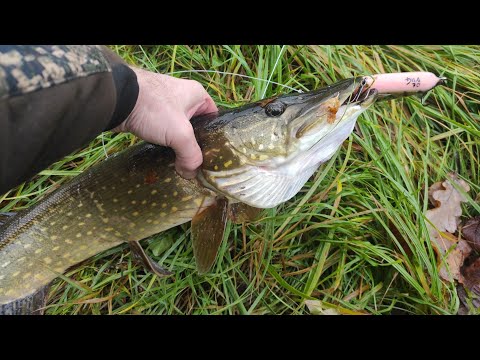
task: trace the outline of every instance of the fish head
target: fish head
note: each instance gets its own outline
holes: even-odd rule
[[[233,200],[261,208],[273,207],[291,198],[297,193],[320,164],[328,160],[352,131],[357,117],[373,103],[377,97],[377,91],[365,91],[366,84],[363,77],[344,80],[318,90],[299,94],[291,94],[263,100],[219,115],[197,132],[197,138],[202,148],[204,159],[199,178],[205,185],[225,195]]]

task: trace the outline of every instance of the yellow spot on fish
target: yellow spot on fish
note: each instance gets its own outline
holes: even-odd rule
[[[30,263],[26,266],[31,267],[35,264],[32,262]]]
[[[262,154],[259,156],[259,160],[262,160],[260,161],[268,159],[268,156],[264,154]]]
[[[159,191],[156,190],[152,190],[151,193],[153,195],[154,195]]]
[[[114,186],[112,186],[111,189],[114,190],[117,188]]]
[[[41,227],[40,230],[42,232],[46,232],[47,230],[47,228],[45,227]]]
[[[26,279],[32,275],[32,273],[30,272],[28,272],[22,276],[22,279]]]
[[[118,202],[118,199],[117,198],[113,198],[113,202],[116,203]]]
[[[131,214],[134,216],[138,216],[139,214],[140,213],[136,211]]]
[[[100,187],[104,190],[106,190],[106,186],[104,186]]]
[[[215,165],[214,168],[214,170],[218,170],[219,169],[217,165]]]
[[[35,249],[35,254],[39,254],[44,250],[40,248],[36,250]]]
[[[46,277],[44,275],[40,273],[36,273],[35,275],[34,273],[34,278],[38,280],[42,280]]]
[[[52,222],[50,222],[50,226],[53,226],[57,223],[54,221]]]
[[[255,160],[256,159],[256,155],[255,154],[251,154],[250,156],[252,160]]]
[[[104,229],[104,230],[108,232],[115,230],[111,227],[109,227]]]
[[[78,248],[81,250],[86,250],[87,248],[87,246],[86,245],[82,245]]]
[[[115,232],[115,236],[120,237],[123,235],[119,232]]]
[[[131,204],[135,205],[136,204],[136,200],[132,200],[134,201],[131,201]]]
[[[157,202],[156,204],[155,202],[151,204],[151,207],[153,207],[157,206]]]
[[[190,195],[190,196],[183,197],[181,200],[182,201],[187,201],[193,198],[194,197]]]
[[[168,183],[173,179],[169,178],[166,178],[164,181],[164,182]]]
[[[26,260],[26,257],[22,257],[17,260],[18,262],[22,262]]]
[[[161,217],[165,217],[166,215],[166,213],[165,212],[161,212],[160,215]],[[158,221],[154,221],[154,224],[158,224],[159,222]]]
[[[247,149],[245,148],[242,149],[243,153],[247,154],[245,153],[247,153]]]
[[[68,244],[73,244],[73,241],[69,239],[65,239],[64,242]]]
[[[51,249],[54,251],[58,251],[60,248],[60,246],[56,246]]]
[[[126,210],[126,208],[127,207],[123,206],[122,205],[121,210]]]
[[[179,209],[176,207],[172,207],[171,210],[171,212],[175,212]]]
[[[136,184],[136,188],[139,188],[141,185],[140,184]]]
[[[83,203],[80,202],[77,206],[79,208],[83,206]]]
[[[274,145],[273,144],[269,144],[271,145],[268,145],[269,150],[270,149],[274,149]]]
[[[139,229],[141,230],[140,231],[142,232],[146,229],[143,227]]]
[[[71,257],[71,254],[67,252],[68,253],[66,253],[61,257],[66,258]]]
[[[26,249],[31,247],[33,245],[29,244],[25,244],[24,247]]]
[[[176,191],[174,191],[173,196],[177,196],[178,194],[178,192]]]
[[[106,211],[103,209],[103,203],[98,203],[100,204],[96,204],[97,209],[101,212],[102,212],[102,213]]]
[[[79,224],[78,222],[78,226],[83,226],[86,224],[84,222],[80,222]]]
[[[108,223],[109,221],[109,219],[107,218],[102,218],[102,220],[104,223]]]
[[[130,222],[129,227],[132,228],[136,227],[136,224],[135,223],[131,223]]]
[[[144,205],[147,203],[147,200],[144,200],[140,203]]]
[[[203,202],[203,198],[198,198],[194,200],[194,201],[197,206],[201,206],[202,202]]]
[[[224,163],[224,167],[227,168],[231,165],[232,165],[233,161],[231,160],[228,161]]]
[[[129,190],[128,189],[127,194],[132,194],[133,192],[133,190]]]
[[[147,219],[146,222],[148,223],[152,223],[152,220],[151,219]]]
[[[167,194],[164,194],[163,197],[166,198],[168,197]]]
[[[62,228],[62,230],[66,230],[68,227],[68,225],[64,225]]]
[[[73,214],[72,212],[69,212],[65,215],[70,216],[74,215]]]
[[[92,235],[92,231],[88,231],[87,234],[88,235]]]
[[[0,266],[3,268],[4,268],[10,264],[10,261],[8,261],[4,263]]]
[[[82,237],[82,234],[81,233],[77,233],[76,236],[78,238]]]
[[[167,207],[167,203],[162,203],[162,208],[166,208]]]
[[[264,146],[263,144],[260,144],[258,147],[259,150],[263,150]]]
[[[17,271],[13,273],[12,276],[15,277],[19,275],[20,273],[20,271]]]
[[[50,264],[52,262],[51,258],[47,257],[46,256],[43,260],[46,264]]]
[[[105,239],[108,237],[104,234],[101,234],[99,235],[101,239]]]
[[[4,279],[5,277],[5,275],[0,275],[0,280]]]

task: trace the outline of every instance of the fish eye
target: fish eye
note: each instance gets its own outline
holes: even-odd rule
[[[266,115],[270,117],[277,117],[283,114],[286,108],[285,104],[281,102],[273,102],[266,105],[265,110]]]

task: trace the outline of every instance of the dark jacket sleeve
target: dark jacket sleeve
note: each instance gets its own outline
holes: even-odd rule
[[[103,131],[111,129],[126,119],[134,107],[138,96],[138,85],[135,73],[113,52],[102,46],[70,46],[66,45],[52,46],[0,45],[0,194],[21,183],[56,161],[88,143]]]

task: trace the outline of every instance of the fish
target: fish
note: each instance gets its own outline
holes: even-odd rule
[[[176,173],[174,152],[169,148],[145,142],[132,146],[92,167],[47,195],[35,205],[7,218],[0,228],[0,314],[42,314],[45,306],[46,290],[51,282],[70,268],[103,251],[127,242],[136,261],[158,276],[170,276],[170,272],[161,267],[145,253],[138,241],[181,224],[191,221],[191,238],[197,270],[201,274],[209,271],[215,261],[228,219],[239,222],[254,218],[263,209],[275,207],[296,195],[321,164],[330,159],[353,130],[357,118],[377,100],[379,91],[367,87],[365,77],[353,77],[310,92],[289,94],[262,100],[236,108],[191,118],[191,122],[203,155],[203,163],[196,178],[187,181]]]

